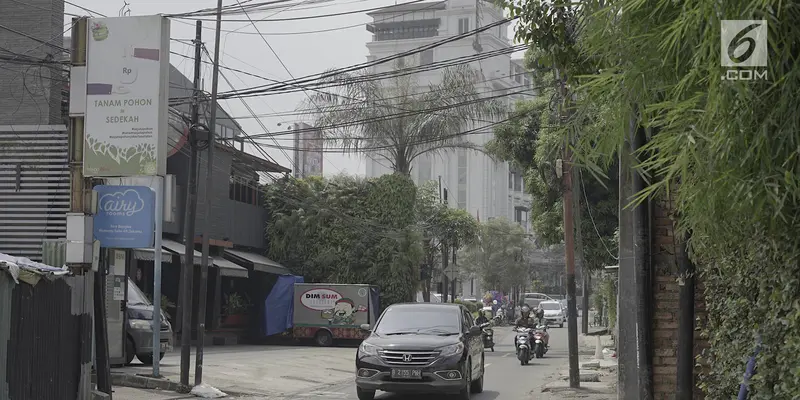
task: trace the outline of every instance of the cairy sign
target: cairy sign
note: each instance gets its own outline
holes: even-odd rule
[[[98,198],[97,211],[94,217],[93,232],[94,238],[100,242],[101,247],[114,248],[152,248],[154,239],[154,214],[155,194],[149,187],[139,186],[122,186],[100,185],[94,188]]]

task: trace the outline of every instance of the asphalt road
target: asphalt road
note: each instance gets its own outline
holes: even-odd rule
[[[543,385],[553,380],[558,372],[566,369],[568,361],[567,328],[550,327],[550,349],[543,359],[534,359],[528,366],[521,366],[515,356],[513,342],[514,334],[509,327],[495,328],[496,347],[494,352],[488,351],[485,358],[486,373],[484,383],[484,392],[471,397],[476,400],[517,400],[539,398],[538,394]],[[357,400],[354,382],[348,382],[334,385],[308,393],[297,393],[287,398],[299,400]],[[421,396],[404,396],[378,392],[377,400],[442,400],[442,395]],[[257,397],[249,398],[245,396],[242,400],[258,399]]]

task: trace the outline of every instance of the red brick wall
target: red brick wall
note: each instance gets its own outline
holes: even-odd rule
[[[677,359],[676,354],[678,339],[679,315],[679,298],[678,267],[676,256],[677,240],[673,235],[673,222],[668,201],[659,201],[653,207],[653,279],[654,289],[653,340],[653,386],[655,400],[671,400],[675,398],[676,389]],[[695,294],[696,298],[696,316],[703,320],[705,307],[702,297],[702,285],[696,280]],[[695,339],[695,355],[699,354],[706,345],[701,339],[699,334],[696,330]],[[702,399],[702,393],[696,388],[695,399]]]

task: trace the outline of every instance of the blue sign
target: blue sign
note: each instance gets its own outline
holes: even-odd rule
[[[141,186],[117,186],[101,185],[94,188],[98,195],[97,212],[94,217],[94,238],[100,242],[101,247],[114,248],[152,248],[154,244],[154,218],[155,194],[149,187]]]

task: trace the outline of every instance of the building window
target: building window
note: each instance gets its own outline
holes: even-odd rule
[[[380,24],[375,27],[374,36],[375,41],[397,40],[410,39],[425,38],[438,36],[438,21],[437,19],[435,23],[428,22],[425,25],[405,26],[381,27]],[[419,21],[415,21],[411,23],[419,24]]]
[[[516,208],[515,211],[514,221],[521,224],[523,220],[522,218],[523,210],[519,208]]]
[[[521,192],[523,189],[523,179],[521,174],[515,174],[514,190],[517,192]]]
[[[466,188],[459,188],[458,191],[458,202],[457,206],[459,209],[466,210],[467,206],[467,193]]]
[[[466,185],[467,181],[468,170],[467,165],[467,155],[464,151],[460,151],[458,155],[458,185]]]
[[[468,176],[467,155],[466,151],[462,150],[458,152],[458,196],[457,198],[458,208],[462,209],[466,209],[467,197],[467,186]]]
[[[419,183],[422,184],[426,182],[431,180],[432,170],[432,164],[429,158],[423,156],[419,159],[417,167],[419,169],[418,174],[419,172]]]
[[[432,64],[434,59],[434,54],[433,49],[423,51],[420,55],[420,65],[425,65]]]
[[[515,189],[514,188],[514,177],[515,173],[513,172],[509,172],[508,179],[508,188],[511,190]]]
[[[457,33],[462,34],[466,33],[470,31],[469,24],[469,18],[459,18],[458,23],[459,24],[458,29],[459,29]]]

